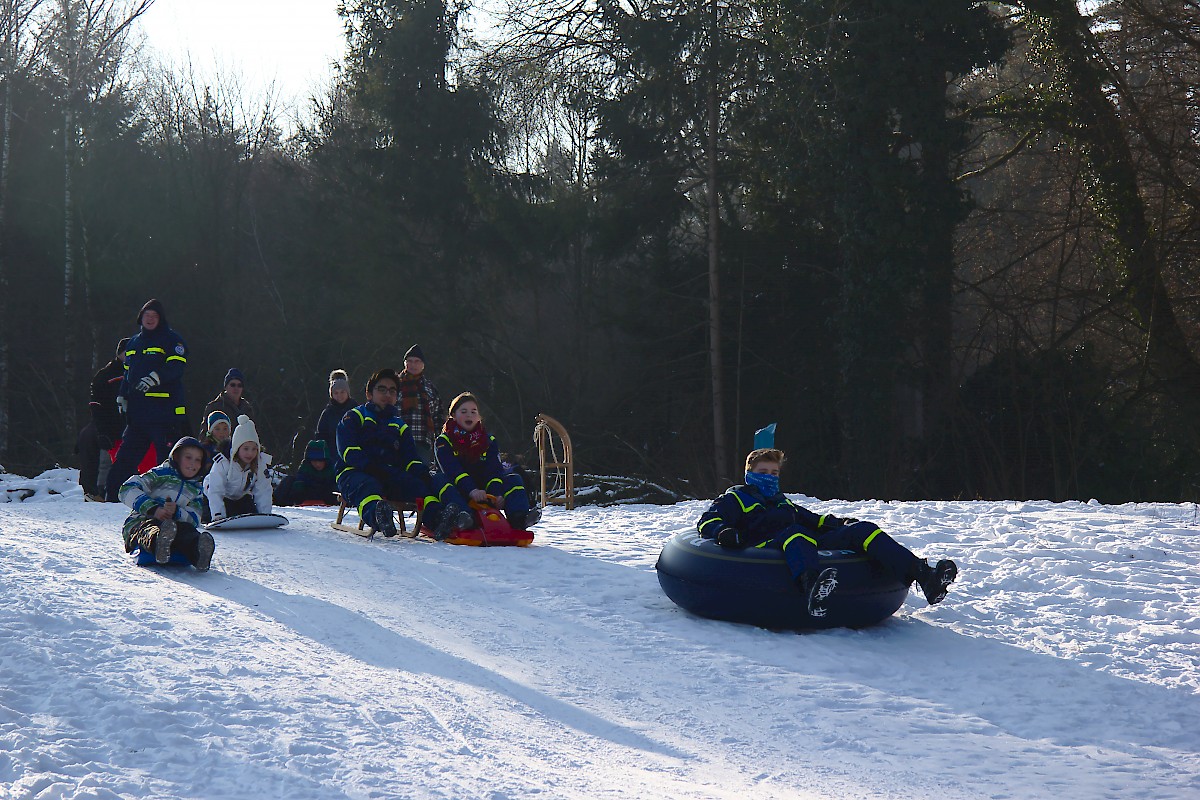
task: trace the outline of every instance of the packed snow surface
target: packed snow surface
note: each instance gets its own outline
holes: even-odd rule
[[[401,539],[373,541],[330,529],[332,508],[285,509],[291,525],[277,531],[219,533],[212,572],[135,567],[120,545],[123,505],[83,503],[73,470],[55,470],[33,479],[0,474],[0,798],[290,798],[924,798],[1187,799],[1200,798],[1200,553],[1196,505],[1032,502],[848,502],[796,497],[814,510],[871,519],[923,556],[955,558],[962,570],[945,603],[929,608],[915,592],[896,616],[871,629],[796,634],[700,619],[674,606],[659,590],[653,564],[667,537],[691,528],[705,503],[548,510],[533,547],[481,549]]]

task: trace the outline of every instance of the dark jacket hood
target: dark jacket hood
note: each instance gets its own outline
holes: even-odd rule
[[[158,331],[166,330],[169,325],[162,302],[157,299],[151,299],[141,309],[137,317],[137,326],[141,327],[144,313],[148,310],[156,311],[159,315],[160,320],[159,324],[155,330]]]

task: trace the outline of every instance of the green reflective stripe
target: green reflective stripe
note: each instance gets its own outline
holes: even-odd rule
[[[356,406],[356,408],[351,409],[354,413],[358,415],[361,424],[365,424],[366,420],[365,416],[364,416],[360,410]]]
[[[523,487],[515,486],[507,492],[505,492],[504,497],[508,498],[507,497],[514,492],[523,491]]]
[[[824,514],[819,517],[818,528],[823,527],[828,516],[827,514]]]
[[[138,351],[134,350],[127,350],[125,354],[127,357],[136,355]]]
[[[878,527],[875,531],[866,538],[863,545],[864,551],[876,537],[878,535],[883,532]]]
[[[169,362],[174,360],[181,361],[186,363],[186,358],[176,355],[172,355],[167,358],[166,361]]]
[[[502,478],[494,477],[487,482],[487,486],[491,487],[490,486],[494,483],[503,483]]]
[[[783,544],[783,549],[786,549],[797,537],[807,540],[815,546],[817,545],[817,541],[801,532],[798,532],[787,538]]]
[[[433,498],[436,501],[440,501],[442,495],[451,488],[451,484],[447,484],[438,493],[437,497]]]
[[[184,407],[176,407],[175,411],[176,415],[185,415],[186,413],[186,408]]]
[[[145,395],[146,397],[161,398],[170,398],[170,393],[162,392],[146,392]]]
[[[743,512],[747,513],[753,509],[761,507],[761,503],[755,502],[748,506],[745,504],[741,497],[737,492],[732,492],[733,495],[737,500]]]
[[[713,517],[701,523],[698,527],[698,531],[703,531],[704,527],[714,522],[719,522],[721,521],[719,517]]]
[[[439,497],[432,495],[427,495],[424,499],[424,504],[427,508],[431,504],[439,502]]]
[[[379,501],[383,499],[380,495],[369,495],[357,505],[360,516],[364,516],[364,509],[367,504],[373,501]]]
[[[143,354],[149,354],[154,353],[161,354],[165,354],[166,351],[162,348],[154,347],[150,347],[143,350]]]
[[[755,547],[753,548],[760,549],[766,548],[770,541],[766,541],[753,546]]]
[[[360,450],[361,452],[362,448],[357,446],[351,446],[344,449],[341,454],[343,461],[348,461],[348,453],[353,450]]]
[[[401,427],[398,423],[394,422],[389,422],[387,426],[399,429]]]
[[[454,483],[456,484],[464,478],[465,478],[469,477],[468,473],[464,472],[458,476],[454,479]]]
[[[419,460],[413,460],[408,463],[405,468],[406,470],[414,465],[419,465],[424,466],[423,462]]]
[[[335,476],[335,481],[339,480],[346,474],[355,470],[353,467],[347,466]]]

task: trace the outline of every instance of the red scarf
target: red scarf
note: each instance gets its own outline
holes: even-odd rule
[[[447,419],[443,427],[443,432],[448,436],[459,459],[465,466],[477,463],[486,451],[489,443],[489,438],[481,420],[473,430],[468,432],[459,427],[453,417]]]

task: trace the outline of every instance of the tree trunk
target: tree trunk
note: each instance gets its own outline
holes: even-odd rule
[[[4,87],[5,92],[3,110],[3,137],[0,141],[0,459],[6,458],[9,445],[9,390],[10,356],[7,327],[9,298],[6,239],[6,218],[12,112],[12,83],[15,71],[16,31],[16,11],[13,0],[5,0],[0,10],[4,27],[3,41]]]
[[[63,278],[63,359],[65,380],[68,386],[74,386],[74,325],[72,301],[74,279],[73,270],[73,213],[72,196],[73,162],[75,151],[75,118],[74,111],[76,72],[79,56],[79,44],[75,40],[73,21],[69,0],[62,0],[61,7],[67,27],[65,41],[70,49],[66,70],[64,109],[63,148],[64,184],[63,194],[64,206],[64,226],[63,235],[64,255]],[[68,433],[75,430],[74,405],[69,403],[62,409],[65,415],[64,424]]]
[[[719,127],[719,106],[717,94],[718,10],[717,0],[710,0],[710,47],[709,58],[707,185],[708,223],[709,333],[709,345],[713,423],[715,476],[718,482],[727,482],[730,468],[725,431],[725,413],[720,305],[718,228],[719,224],[719,207],[717,169],[717,147]]]

